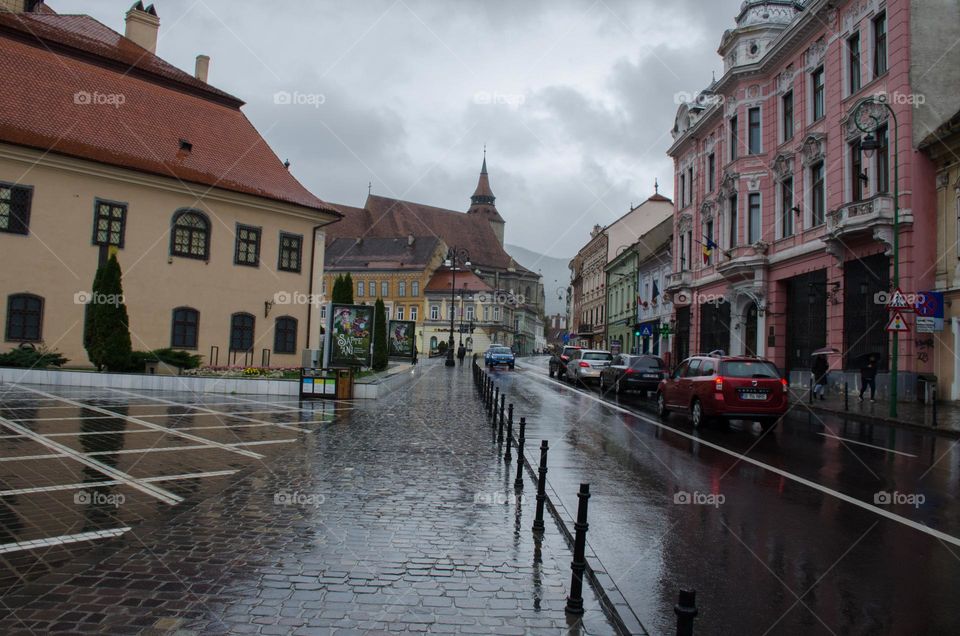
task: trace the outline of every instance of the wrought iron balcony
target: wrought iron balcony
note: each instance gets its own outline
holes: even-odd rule
[[[667,277],[666,282],[666,287],[665,291],[670,292],[674,292],[691,286],[692,282],[692,272],[688,270],[670,273]]]
[[[843,259],[844,242],[857,238],[872,238],[885,244],[888,255],[892,249],[893,238],[894,204],[892,196],[883,194],[861,201],[850,203],[828,213],[827,218],[827,232],[821,239],[827,243],[827,251],[838,258]],[[901,223],[912,223],[912,216],[907,212],[901,211]]]

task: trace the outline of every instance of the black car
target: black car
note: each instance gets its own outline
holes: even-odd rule
[[[620,354],[614,357],[610,365],[602,370],[600,377],[600,389],[602,393],[613,389],[617,394],[629,390],[640,390],[645,396],[647,391],[656,391],[659,382],[666,377],[667,371],[664,361],[656,355],[638,355]]]
[[[549,377],[553,378],[555,376],[559,379],[563,379],[566,372],[566,366],[572,352],[578,350],[582,349],[582,347],[573,345],[567,345],[558,350],[554,351],[548,363]]]

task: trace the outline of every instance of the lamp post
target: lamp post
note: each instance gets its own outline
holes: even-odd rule
[[[452,276],[451,283],[451,293],[450,316],[449,339],[445,365],[453,368],[456,364],[454,358],[454,326],[456,303],[456,273],[459,264],[467,268],[471,266],[468,249],[451,247],[448,252],[444,265],[450,268]]]
[[[853,113],[853,119],[857,128],[866,135],[861,143],[861,149],[868,159],[882,146],[874,134],[885,122],[884,113],[892,120],[892,131],[888,130],[888,134],[892,133],[894,145],[893,156],[893,205],[894,209],[893,230],[893,289],[899,289],[899,157],[898,122],[896,114],[884,97],[870,96],[859,103]],[[897,417],[898,374],[898,332],[894,331],[892,337],[890,398],[889,415],[893,418]]]

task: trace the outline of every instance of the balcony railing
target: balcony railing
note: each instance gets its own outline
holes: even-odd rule
[[[692,283],[692,272],[688,270],[670,273],[667,277],[666,290],[674,290],[690,286]]]
[[[827,231],[836,236],[867,231],[878,225],[889,225],[893,223],[894,214],[893,207],[893,198],[887,195],[878,195],[866,200],[850,203],[827,214]]]

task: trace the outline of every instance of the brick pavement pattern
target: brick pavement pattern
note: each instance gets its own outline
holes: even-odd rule
[[[242,474],[217,495],[178,506],[162,521],[140,525],[124,536],[99,544],[82,558],[0,597],[0,634],[89,633],[130,634],[343,634],[412,632],[508,634],[613,633],[589,585],[585,590],[586,614],[580,619],[568,618],[564,611],[572,554],[550,518],[542,545],[537,549],[530,532],[533,517],[535,485],[525,474],[525,499],[514,498],[512,466],[505,465],[471,384],[469,365],[450,370],[439,364],[427,364],[411,386],[377,402],[357,402],[346,415],[302,437],[296,448]]]

